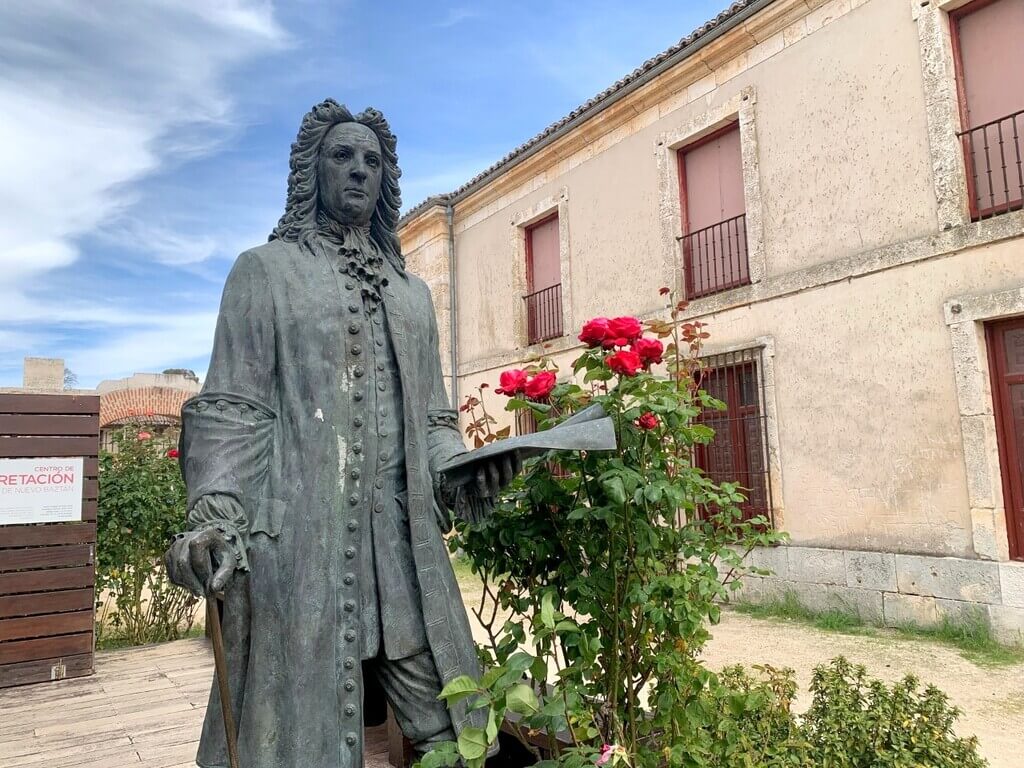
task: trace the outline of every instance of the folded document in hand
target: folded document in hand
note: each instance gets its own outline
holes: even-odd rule
[[[457,482],[460,477],[474,473],[479,462],[492,459],[514,453],[520,460],[552,450],[606,451],[615,450],[617,445],[613,422],[600,405],[592,405],[567,419],[551,429],[496,441],[477,449],[458,455],[439,468],[449,482]]]

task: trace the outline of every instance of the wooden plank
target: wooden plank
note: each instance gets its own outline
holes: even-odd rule
[[[9,618],[48,614],[55,614],[63,612],[89,609],[92,610],[94,592],[92,588],[79,589],[16,595],[0,596],[0,618]]]
[[[87,566],[39,571],[28,571],[13,573],[0,573],[0,594],[9,595],[90,587],[94,586],[95,572],[93,565]]]
[[[89,544],[80,545],[65,545],[50,547],[38,547],[23,549],[0,550],[0,572],[42,568],[64,568],[92,564],[94,546]]]
[[[0,643],[31,638],[41,638],[87,631],[91,631],[93,627],[93,610],[85,610],[47,615],[0,619]]]
[[[61,415],[70,414],[99,414],[100,402],[100,397],[96,395],[31,394],[0,394],[0,413],[48,414],[57,414]]]
[[[98,499],[98,478],[83,477],[83,499]]]
[[[96,479],[98,476],[98,460],[95,456],[95,451],[92,457],[86,456],[84,462],[84,477],[87,479]]]
[[[0,665],[17,663],[36,660],[92,653],[93,635],[90,631],[82,633],[0,643]]]
[[[99,414],[73,415],[24,414],[0,414],[0,435],[29,436],[99,436]]]
[[[92,523],[52,523],[54,524],[14,525],[0,527],[0,549],[35,546],[66,544],[75,544],[96,543],[96,525]]]
[[[93,437],[45,437],[31,436],[29,437],[0,437],[0,458],[33,458],[95,456],[98,450],[97,439]]]
[[[82,522],[96,522],[97,518],[97,509],[98,503],[95,499],[83,501],[82,512]]]
[[[91,652],[67,657],[43,659],[4,665],[0,666],[0,688],[79,677],[93,673],[93,657]]]

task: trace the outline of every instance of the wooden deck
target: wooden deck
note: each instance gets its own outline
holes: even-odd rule
[[[194,759],[213,672],[212,654],[206,640],[185,640],[161,645],[96,654],[96,674],[90,677],[0,690],[0,764],[5,768],[133,768],[195,768]],[[387,746],[384,726],[367,730],[366,768],[387,768]]]

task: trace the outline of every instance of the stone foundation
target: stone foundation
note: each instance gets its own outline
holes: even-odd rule
[[[909,625],[928,627],[940,624],[947,618],[955,621],[978,616],[988,623],[995,637],[1002,643],[1024,645],[1024,562],[996,562],[958,558],[791,546],[755,549],[748,560],[752,565],[772,571],[772,576],[763,577],[747,576],[738,595],[739,602],[764,603],[781,600],[790,592],[805,607],[813,611],[841,610],[858,615],[865,623],[891,627]]]

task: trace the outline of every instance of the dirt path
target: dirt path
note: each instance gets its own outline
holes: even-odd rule
[[[956,728],[960,735],[977,735],[981,752],[993,768],[1018,768],[1024,764],[1024,748],[1020,743],[1024,728],[1024,665],[985,667],[963,658],[955,649],[928,641],[892,636],[842,635],[799,624],[754,618],[726,610],[721,623],[712,629],[713,638],[703,654],[707,664],[714,669],[736,664],[770,664],[776,667],[789,667],[795,670],[801,693],[797,701],[797,709],[802,711],[811,703],[807,690],[814,667],[841,655],[867,668],[870,674],[891,683],[913,673],[924,683],[933,683],[947,694],[952,702],[964,712]],[[467,608],[479,604],[480,587],[470,574],[460,573],[460,585]],[[481,642],[485,636],[470,612],[475,637]]]

